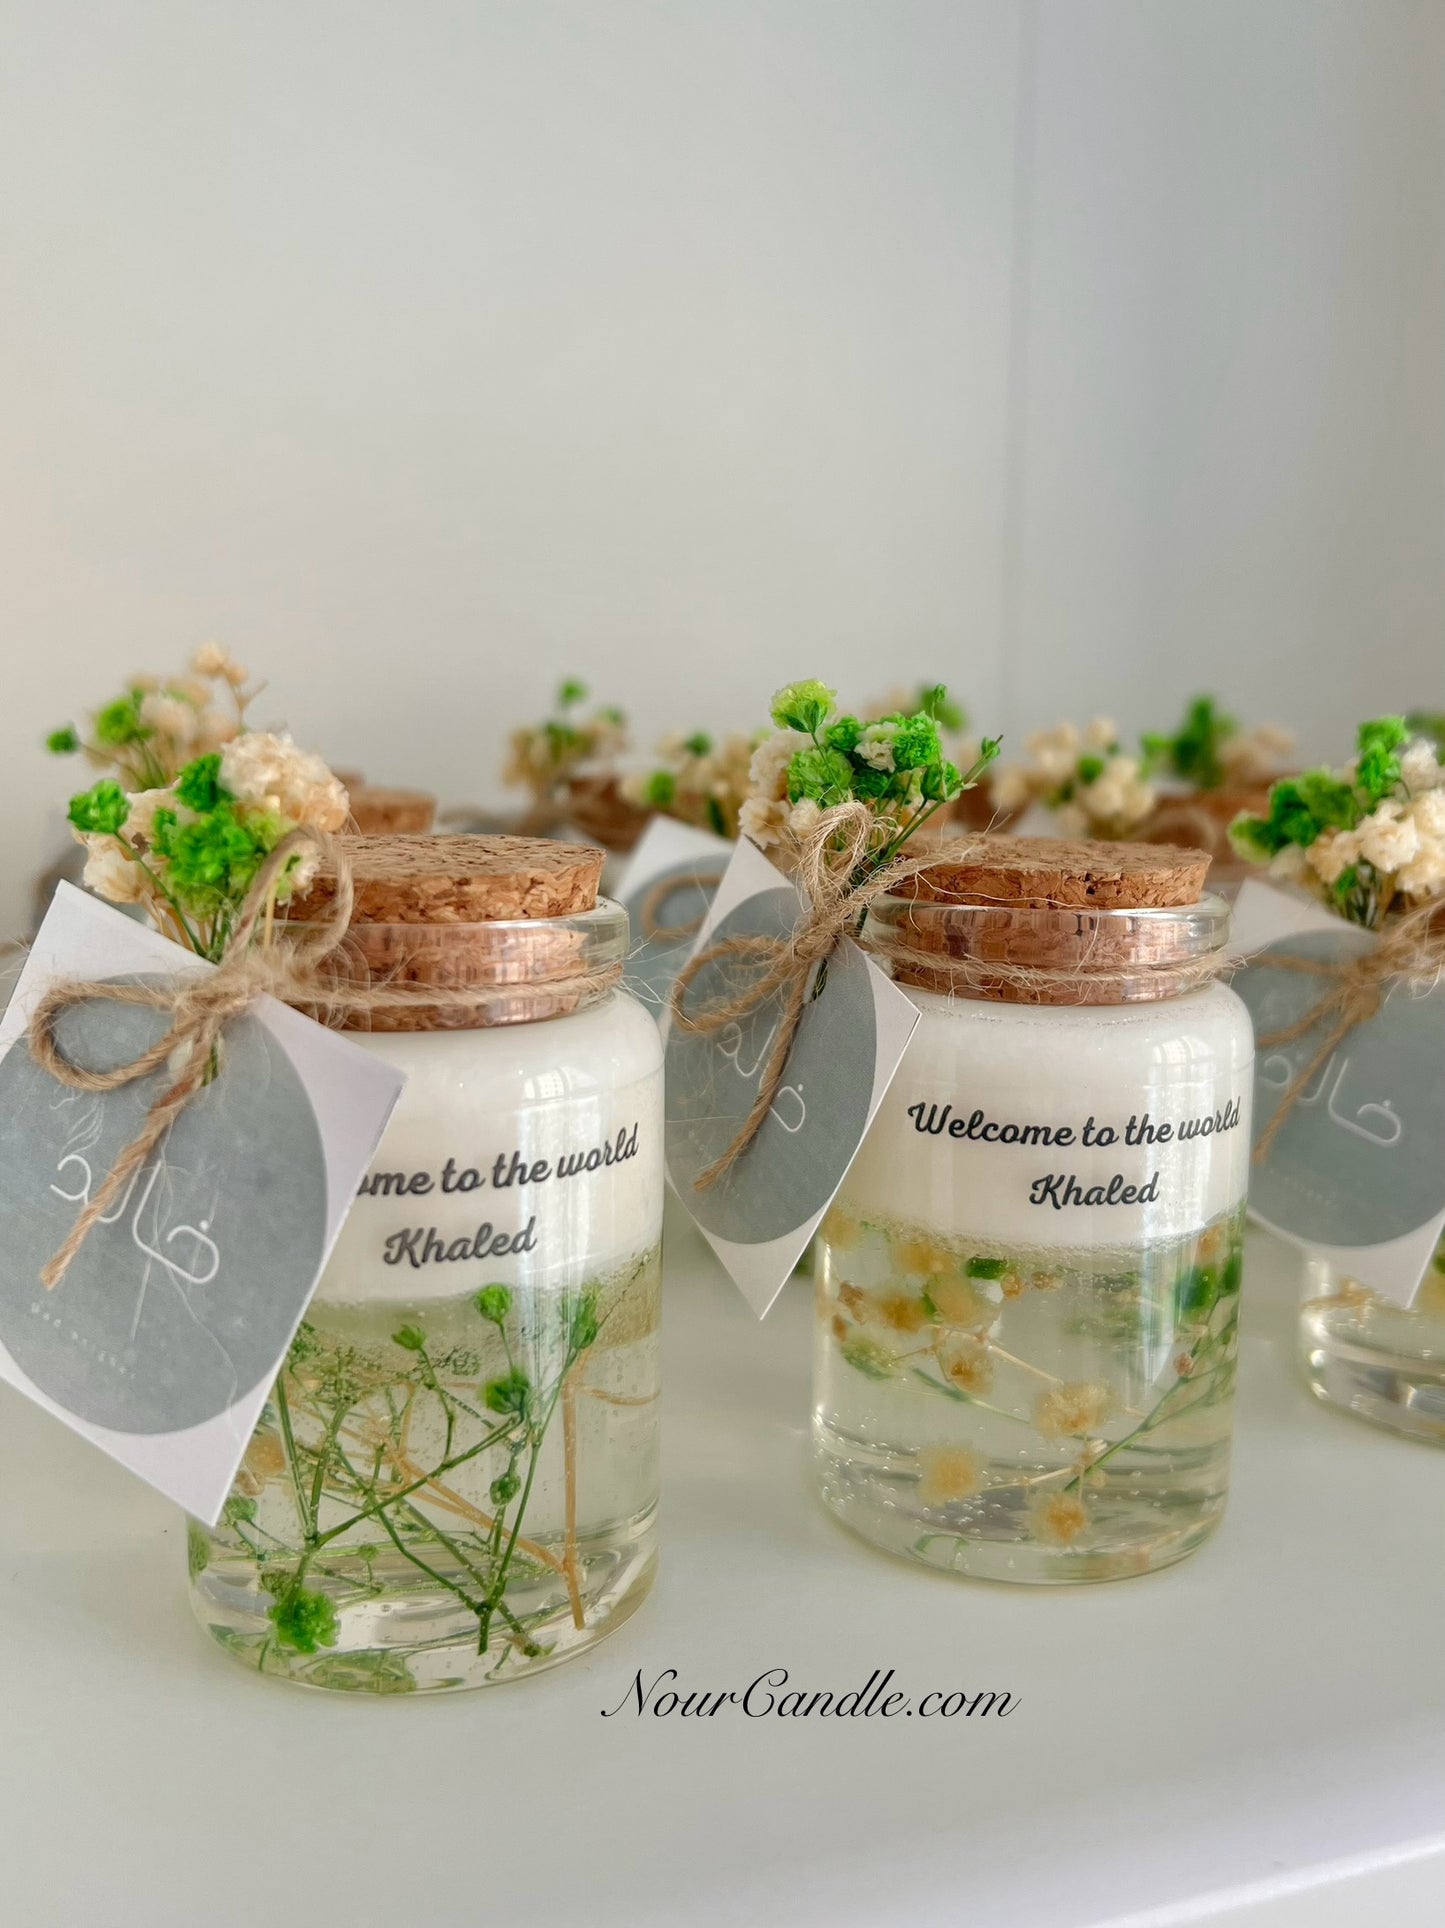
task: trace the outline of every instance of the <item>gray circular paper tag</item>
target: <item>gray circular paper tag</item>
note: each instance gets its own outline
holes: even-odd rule
[[[0,1339],[37,1387],[80,1419],[125,1433],[152,1434],[184,1430],[219,1415],[274,1370],[293,1321],[319,1269],[326,1235],[325,1155],[310,1098],[284,1050],[258,1020],[247,1015],[226,1027],[221,1075],[197,1095],[79,1250],[60,1284],[48,1292],[38,1277],[139,1127],[167,1071],[101,1096],[69,1090],[43,1072],[20,1042],[0,1062],[0,1105],[24,1127],[11,1135],[14,1151],[0,1170],[0,1207],[7,1247],[0,1273]],[[165,1030],[158,1012],[96,1001],[63,1012],[56,1033],[68,1058],[97,1070],[130,1061]]]
[[[718,1034],[701,1037],[672,1024],[666,1055],[667,1159],[672,1179],[703,1228],[736,1244],[762,1244],[796,1229],[826,1204],[846,1171],[865,1132],[878,1048],[873,994],[865,960],[853,946],[841,945],[830,955],[823,989],[804,1009],[779,1092],[753,1141],[729,1173],[706,1191],[692,1190],[692,1180],[726,1149],[752,1105],[777,1027],[783,999],[778,993]],[[721,921],[710,935],[711,944],[736,935],[789,935],[798,918],[798,899],[789,889],[775,889],[752,896]],[[748,966],[731,959],[704,967],[688,991],[688,1008],[698,1010],[748,983]]]
[[[726,858],[723,852],[712,858],[692,856],[656,874],[626,900],[633,946],[627,964],[627,987],[657,1016],[665,1009],[673,982],[693,948],[697,932],[711,904]],[[644,909],[650,910],[654,929],[650,934],[643,921]],[[668,930],[682,933],[669,939]]]
[[[1378,1245],[1419,1229],[1445,1209],[1445,1084],[1439,1073],[1445,1058],[1445,995],[1417,995],[1402,986],[1388,995],[1378,1015],[1350,1029],[1299,1092],[1264,1161],[1252,1169],[1250,1203],[1269,1224],[1317,1243],[1350,1246]],[[1294,1041],[1273,1047],[1262,1041],[1302,1019],[1328,986],[1320,976],[1253,962],[1233,980],[1250,1011],[1260,1043],[1256,1057],[1254,1115],[1256,1137],[1275,1115],[1290,1084],[1307,1068],[1327,1032],[1322,1024]],[[1368,949],[1368,934],[1343,926],[1340,931],[1301,934],[1267,947],[1262,956],[1281,953],[1319,961],[1341,961]]]

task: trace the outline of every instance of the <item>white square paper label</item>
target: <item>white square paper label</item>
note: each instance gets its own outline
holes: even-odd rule
[[[34,1062],[25,1036],[33,1006],[55,978],[167,981],[214,967],[93,898],[63,883],[38,934],[0,1028],[0,1376],[208,1525],[216,1521],[265,1400],[402,1089],[403,1076],[353,1042],[267,997],[225,1027],[219,1074],[195,1096],[85,1241],[53,1291],[39,1277],[169,1081],[166,1069],[102,1095],[70,1089]],[[95,999],[60,1014],[55,1035],[69,1060],[99,1071],[129,1062],[167,1030],[164,1012]]]

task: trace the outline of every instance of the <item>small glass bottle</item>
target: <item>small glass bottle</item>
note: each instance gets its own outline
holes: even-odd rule
[[[1411,1305],[1399,1305],[1311,1256],[1303,1259],[1303,1296],[1299,1331],[1301,1363],[1307,1383],[1318,1398],[1375,1424],[1417,1440],[1445,1447],[1445,1243],[1443,1239]]]
[[[880,900],[869,913],[863,939],[917,1006],[921,1021],[819,1239],[814,1429],[816,1474],[824,1501],[845,1524],[888,1551],[963,1575],[1033,1582],[1100,1580],[1149,1571],[1185,1556],[1217,1526],[1228,1481],[1249,1135],[1252,1030],[1242,1002],[1210,971],[1227,938],[1227,907],[1197,893],[1208,859],[1179,850],[997,838],[987,863],[953,863],[923,874],[917,898]]]
[[[315,1686],[386,1693],[476,1686],[540,1670],[587,1648],[638,1606],[654,1575],[658,1457],[662,1062],[656,1023],[615,982],[629,942],[625,911],[595,895],[602,852],[511,837],[347,838],[357,891],[346,966],[360,981],[446,987],[450,1002],[362,1015],[356,1041],[405,1072],[408,1081],[251,1442],[219,1526],[189,1529],[192,1606],[208,1632],[253,1669]]]

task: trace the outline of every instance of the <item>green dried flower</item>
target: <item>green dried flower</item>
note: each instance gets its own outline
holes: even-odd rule
[[[836,707],[836,693],[818,679],[806,679],[783,687],[775,693],[771,708],[772,720],[779,729],[793,729],[809,735],[816,735]]]
[[[57,755],[68,755],[76,753],[81,748],[81,741],[78,733],[73,725],[67,725],[48,734],[45,740],[45,746],[48,752]]]
[[[108,748],[118,748],[147,739],[152,733],[142,721],[140,714],[141,695],[133,692],[114,700],[96,713],[94,724],[96,742]]]
[[[187,808],[201,814],[212,812],[223,799],[229,799],[230,795],[220,784],[221,754],[211,753],[195,760],[180,772],[174,787],[177,800]]]
[[[425,1349],[425,1335],[420,1328],[412,1324],[405,1324],[392,1334],[392,1343],[402,1349],[415,1353],[419,1353]]]
[[[823,808],[848,801],[854,791],[854,769],[847,756],[837,749],[808,748],[796,752],[788,765],[787,790],[789,801],[796,802],[806,798],[815,801]]]
[[[130,812],[129,800],[119,784],[112,779],[102,779],[90,789],[71,798],[68,810],[69,821],[82,833],[116,835],[124,825]]]
[[[268,1617],[275,1626],[278,1645],[308,1654],[337,1644],[340,1628],[336,1608],[328,1596],[323,1593],[297,1588],[276,1601],[268,1611]]]
[[[507,1374],[488,1383],[484,1390],[484,1401],[488,1410],[501,1415],[514,1414],[524,1418],[529,1408],[531,1397],[531,1383],[527,1375],[520,1368],[514,1367]]]
[[[499,1507],[507,1504],[520,1492],[521,1480],[516,1473],[510,1471],[499,1476],[492,1481],[489,1490],[492,1503]]]
[[[585,1350],[595,1342],[600,1326],[595,1293],[586,1293],[578,1302],[572,1312],[570,1336],[570,1346],[572,1351],[579,1353]]]
[[[479,1313],[484,1319],[498,1326],[502,1326],[511,1311],[513,1300],[511,1289],[503,1284],[492,1284],[481,1289],[477,1294],[474,1302]]]

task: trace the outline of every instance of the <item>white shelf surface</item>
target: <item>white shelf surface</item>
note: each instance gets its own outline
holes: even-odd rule
[[[1216,1541],[1168,1573],[1093,1588],[1036,1590],[966,1583],[894,1562],[851,1538],[819,1509],[807,1487],[810,1293],[796,1280],[760,1327],[689,1229],[668,1252],[664,1560],[652,1599],[596,1653],[532,1681],[453,1698],[336,1699],[253,1678],[202,1637],[183,1600],[184,1526],[173,1510],[14,1395],[0,1405],[0,1659],[5,1746],[0,1878],[4,1920],[30,1928],[284,1928],[435,1924],[841,1928],[1016,1928],[1224,1921],[1237,1928],[1315,1928],[1445,1918],[1445,1457],[1315,1406],[1291,1368],[1293,1262],[1284,1249],[1251,1236],[1233,1501]],[[1007,1720],[836,1719],[603,1717],[633,1682],[675,1667],[681,1689],[738,1689],[777,1666],[797,1685],[842,1692],[891,1667],[903,1691],[1005,1689],[1021,1702]]]

